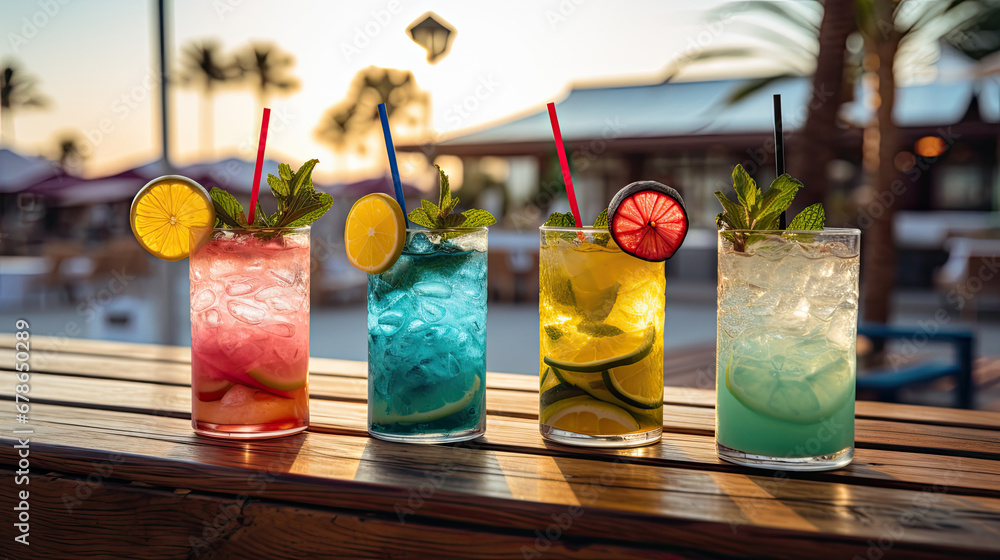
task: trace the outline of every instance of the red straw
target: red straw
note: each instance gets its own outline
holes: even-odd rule
[[[262,118],[257,156],[249,211],[249,222],[252,226],[254,222],[254,217],[258,199],[259,185],[261,177],[265,151],[266,139],[270,113],[270,108],[264,108]]]
[[[561,133],[557,117],[554,103],[548,103],[547,106],[554,135],[559,159],[571,209],[577,227],[582,227],[582,223],[573,186],[568,163],[566,156]]]

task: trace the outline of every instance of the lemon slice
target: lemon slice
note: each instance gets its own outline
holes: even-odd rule
[[[541,423],[556,428],[571,432],[592,435],[619,435],[638,431],[640,427],[639,423],[623,408],[585,396],[579,396],[558,401],[546,407],[542,414]]]
[[[213,203],[207,191],[200,185],[189,178],[178,176],[163,176],[150,182],[137,193],[131,205],[130,220],[132,231],[142,247],[155,256],[168,261],[182,260],[190,255],[191,230],[208,230],[215,225],[215,212]]]
[[[655,327],[651,324],[643,331],[626,332],[615,336],[591,336],[581,332],[564,335],[569,338],[564,342],[560,340],[559,347],[543,359],[544,363],[552,367],[565,371],[598,373],[606,369],[633,364],[640,361],[650,353],[656,333]]]
[[[392,403],[386,401],[372,408],[372,422],[380,424],[416,424],[433,422],[452,415],[466,408],[471,402],[479,391],[481,384],[479,376],[475,376],[474,384],[467,392],[458,394],[456,399],[450,402],[444,402],[437,408],[420,412],[388,410]]]
[[[379,274],[389,269],[399,257],[405,244],[406,232],[405,218],[399,204],[391,197],[382,193],[368,194],[355,202],[348,214],[345,229],[345,247],[348,259],[353,266],[370,274]]]

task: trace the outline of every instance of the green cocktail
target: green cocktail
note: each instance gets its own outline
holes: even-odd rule
[[[724,231],[719,236],[717,366],[717,442],[720,459],[747,465],[790,470],[823,470],[847,465],[853,457],[858,281],[860,233],[857,229],[826,229],[818,231]]]

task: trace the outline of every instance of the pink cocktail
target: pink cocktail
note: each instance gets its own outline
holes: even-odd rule
[[[308,426],[308,393],[310,278],[309,227],[296,228],[246,230],[216,229],[200,244],[192,243],[190,263],[192,350],[192,426],[197,433],[213,437],[258,438],[274,437],[300,432]]]

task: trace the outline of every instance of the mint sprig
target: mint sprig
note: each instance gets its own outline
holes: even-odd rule
[[[472,228],[485,227],[495,224],[497,220],[490,212],[480,209],[469,209],[459,213],[453,213],[459,202],[459,198],[451,196],[450,182],[447,176],[440,166],[434,165],[438,170],[440,178],[439,199],[437,204],[425,199],[421,201],[421,206],[410,211],[407,216],[411,222],[429,229]]]
[[[253,224],[249,224],[242,205],[233,195],[217,187],[213,187],[209,193],[216,212],[216,227],[225,227],[245,229],[278,228],[293,228],[309,225],[324,214],[332,207],[333,199],[331,195],[316,191],[310,175],[319,160],[313,159],[304,163],[298,170],[293,173],[290,166],[284,163],[279,165],[279,176],[268,174],[267,180],[269,187],[277,202],[277,210],[269,216],[263,210],[258,200]]]
[[[737,252],[743,252],[750,239],[748,234],[731,232],[725,230],[741,230],[770,231],[779,229],[780,217],[789,207],[803,184],[786,173],[776,178],[771,184],[766,192],[762,192],[755,182],[741,165],[736,165],[732,175],[734,189],[737,195],[737,202],[732,201],[721,190],[714,193],[724,209],[717,215],[716,222],[723,236],[732,242]],[[806,208],[793,219],[787,229],[792,230],[822,230],[825,224],[825,214],[821,202]]]

